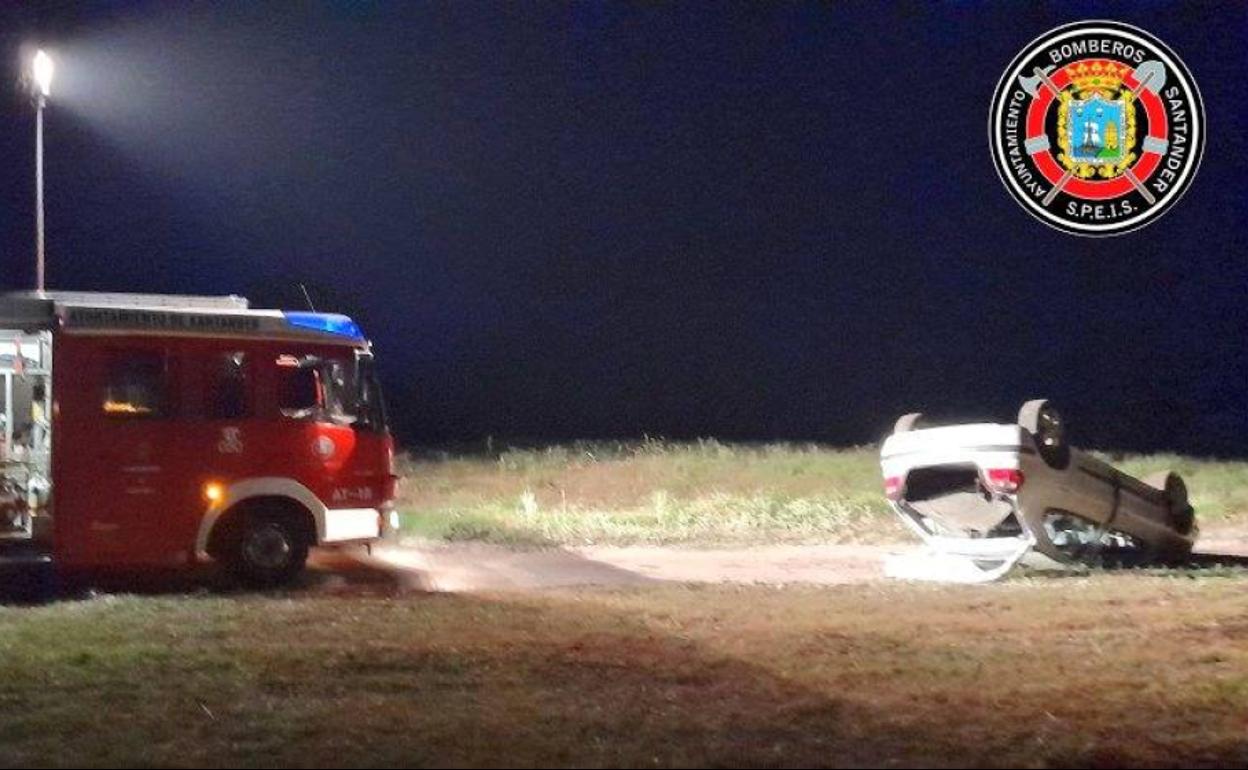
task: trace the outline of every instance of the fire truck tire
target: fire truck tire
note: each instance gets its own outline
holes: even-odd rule
[[[225,543],[224,556],[227,567],[236,577],[249,584],[260,587],[276,586],[289,583],[304,569],[309,552],[310,542],[305,526],[296,511],[280,508],[261,507],[248,511],[237,520]]]

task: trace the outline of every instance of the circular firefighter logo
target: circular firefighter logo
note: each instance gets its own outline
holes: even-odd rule
[[[988,123],[995,167],[1009,191],[1029,212],[1053,227],[1079,235],[1101,236],[1125,233],[1153,221],[1178,201],[1196,174],[1204,147],[1204,111],[1199,92],[1187,68],[1167,46],[1143,30],[1114,21],[1090,21],[1061,26],[1035,40],[1013,60],[996,88]]]

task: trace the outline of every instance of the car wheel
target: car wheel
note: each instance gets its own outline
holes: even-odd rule
[[[305,535],[291,516],[256,513],[246,517],[233,540],[227,559],[231,572],[247,583],[258,586],[274,586],[289,583],[303,570],[308,556],[309,544]]]
[[[1194,527],[1194,511],[1189,501],[1188,493],[1185,483],[1180,475],[1172,471],[1162,471],[1151,474],[1143,480],[1146,484],[1165,493],[1169,515],[1169,524],[1177,532],[1182,535],[1187,535],[1191,533]]]
[[[893,433],[906,433],[917,429],[921,427],[924,420],[924,415],[920,412],[917,412],[904,415],[897,420],[894,426]]]
[[[1065,439],[1065,423],[1055,407],[1046,399],[1036,399],[1025,402],[1018,413],[1018,424],[1032,435],[1038,452],[1048,465],[1059,469],[1065,467],[1069,460],[1069,448]]]

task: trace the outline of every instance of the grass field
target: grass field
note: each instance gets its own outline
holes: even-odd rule
[[[508,544],[618,544],[653,543],[736,544],[754,542],[892,542],[909,537],[888,511],[882,492],[875,448],[840,449],[811,445],[727,445],[712,441],[683,444],[649,441],[638,443],[597,443],[503,452],[495,456],[410,456],[402,459],[401,507],[407,532],[427,539],[482,540]],[[1164,455],[1106,455],[1110,461],[1136,476],[1171,467],[1184,474],[1202,527],[1207,532],[1248,522],[1248,462],[1206,460]]]
[[[330,597],[304,593],[262,596],[109,597],[30,608],[0,608],[0,759],[3,766],[401,766],[888,766],[1242,766],[1248,759],[1248,644],[1243,579],[1207,572],[1195,577],[1114,574],[956,589],[884,584],[838,588],[684,587],[473,596]]]
[[[0,766],[895,766],[1245,766],[1248,753],[1248,570],[1225,567],[1170,571],[1098,571],[1076,576],[1017,579],[985,587],[873,583],[822,588],[661,584],[625,589],[595,588],[459,595],[410,593],[388,572],[357,585],[323,571],[303,589],[269,594],[223,593],[157,583],[166,593],[73,598],[33,607],[0,606]],[[645,443],[508,452],[489,458],[406,459],[403,505],[408,522],[427,537],[522,543],[840,541],[902,538],[882,504],[873,451],[786,446]],[[1240,527],[1248,506],[1240,487],[1248,465],[1160,457],[1113,459],[1135,474],[1170,465],[1186,474],[1205,529]]]

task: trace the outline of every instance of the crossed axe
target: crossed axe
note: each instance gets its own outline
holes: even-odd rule
[[[1134,70],[1137,84],[1132,90],[1132,95],[1137,95],[1145,89],[1158,96],[1166,81],[1166,72],[1163,64],[1156,60],[1147,60]],[[1043,68],[1036,66],[1030,76],[1019,76],[1019,86],[1033,98],[1037,96],[1041,87],[1048,88],[1055,98],[1059,96],[1061,92],[1049,75],[1056,68],[1051,65]],[[1125,169],[1123,174],[1151,206],[1156,202],[1155,196],[1148,190],[1131,169]],[[1041,201],[1044,206],[1049,206],[1057,195],[1073,176],[1074,170],[1067,170]],[[1041,149],[1047,148],[1047,143]]]

